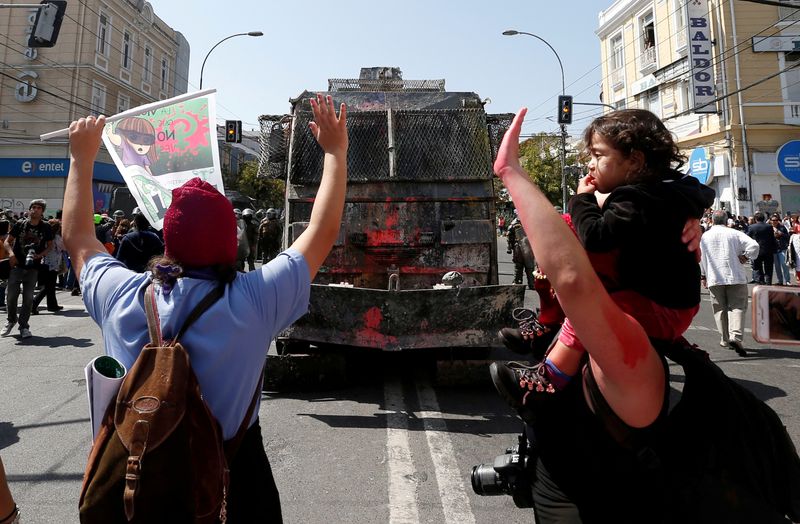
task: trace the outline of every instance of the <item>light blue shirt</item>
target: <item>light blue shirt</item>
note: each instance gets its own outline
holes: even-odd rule
[[[205,312],[187,331],[180,341],[188,352],[206,403],[221,425],[226,440],[234,436],[251,402],[270,342],[277,334],[307,312],[310,292],[309,268],[302,254],[290,248],[257,271],[238,273],[233,283],[227,286],[224,295]],[[102,253],[90,257],[81,273],[81,288],[88,313],[102,330],[106,354],[114,357],[130,369],[144,345],[149,342],[144,304],[144,289],[150,278],[150,273],[134,273],[108,254]],[[168,296],[164,296],[160,286],[156,285],[157,305],[164,341],[174,337],[193,308],[217,285],[215,281],[191,278],[179,278]],[[257,405],[251,424],[259,413]]]

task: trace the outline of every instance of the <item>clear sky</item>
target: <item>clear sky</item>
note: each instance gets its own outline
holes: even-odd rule
[[[500,0],[490,1],[458,0],[401,0],[386,2],[359,0],[322,1],[254,0],[195,0],[191,3],[172,0],[150,0],[156,14],[186,37],[191,47],[189,90],[198,90],[202,60],[217,41],[231,34],[262,30],[264,37],[235,37],[219,45],[209,57],[203,75],[204,87],[218,89],[218,119],[242,119],[245,129],[257,128],[260,114],[280,114],[289,112],[288,98],[297,96],[304,90],[327,90],[327,78],[357,78],[361,67],[389,66],[400,67],[406,80],[445,78],[447,91],[472,91],[492,102],[485,107],[489,113],[514,112],[523,105],[530,108],[524,132],[555,131],[558,125],[544,118],[556,115],[557,96],[561,90],[560,70],[555,55],[544,43],[527,35],[502,36],[506,28],[534,33],[548,41],[559,54],[563,63],[568,94],[575,95],[575,101],[599,102],[601,68],[599,41],[595,34],[599,11],[611,5],[611,0]],[[578,135],[587,122],[579,117],[596,109],[575,107],[576,122],[568,131]]]

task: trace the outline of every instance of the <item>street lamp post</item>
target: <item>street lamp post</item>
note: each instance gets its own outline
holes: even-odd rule
[[[200,84],[199,88],[202,89],[203,83],[203,73],[206,62],[209,56],[214,49],[222,43],[227,40],[239,36],[245,36],[258,37],[263,36],[263,32],[259,31],[250,31],[252,32],[234,34],[224,38],[215,44],[207,54],[204,59],[201,67],[200,80]]]
[[[562,211],[566,213],[568,195],[566,179],[566,124],[560,124],[561,144],[560,158],[561,170],[562,206]],[[563,64],[558,54],[549,42],[537,35],[525,31],[507,30],[501,33],[506,36],[525,35],[533,37],[539,40],[549,47],[551,51],[555,54],[559,64],[561,72],[562,95],[565,95],[565,78]]]

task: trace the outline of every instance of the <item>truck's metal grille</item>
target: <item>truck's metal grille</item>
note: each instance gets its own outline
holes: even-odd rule
[[[454,110],[399,110],[392,113],[395,156],[394,172],[390,173],[388,122],[387,111],[363,111],[348,113],[349,150],[348,155],[348,181],[353,182],[382,181],[486,180],[491,178],[492,150],[489,135],[493,128],[487,126],[486,114],[480,109],[458,109]],[[324,156],[307,126],[313,113],[299,110],[294,116],[290,180],[294,184],[307,185],[318,184],[321,178]],[[504,129],[496,128],[501,137]]]
[[[261,128],[260,144],[261,148],[259,162],[258,175],[273,178],[283,178],[286,173],[288,144],[291,119],[290,115],[263,115],[258,118]]]
[[[445,79],[431,80],[404,80],[400,79],[382,80],[342,79],[329,79],[328,84],[328,91],[352,91],[375,92],[395,91],[416,92],[444,92],[445,88]]]
[[[347,121],[349,139],[348,162],[348,180],[352,182],[389,179],[389,170],[387,120],[385,111],[348,112]],[[301,111],[296,113],[294,120],[294,142],[292,146],[292,157],[290,178],[292,183],[304,185],[318,184],[321,178],[323,165],[323,152],[312,135],[308,125],[312,118],[312,112]]]
[[[498,150],[504,135],[511,123],[515,115],[512,113],[508,113],[504,114],[488,114],[486,117],[490,144],[492,157],[492,162],[496,159]]]
[[[491,178],[491,162],[485,115],[481,109],[462,109],[460,110],[408,110],[395,112],[393,116],[394,125],[395,148],[397,153],[396,168],[396,179],[405,180],[478,180]]]

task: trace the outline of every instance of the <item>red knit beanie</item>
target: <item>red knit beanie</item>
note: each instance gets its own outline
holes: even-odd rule
[[[172,202],[163,219],[163,234],[165,246],[165,255],[186,267],[202,267],[216,265],[232,265],[236,264],[237,244],[237,228],[231,202],[213,186],[200,178],[195,177],[179,187],[172,190]]]

